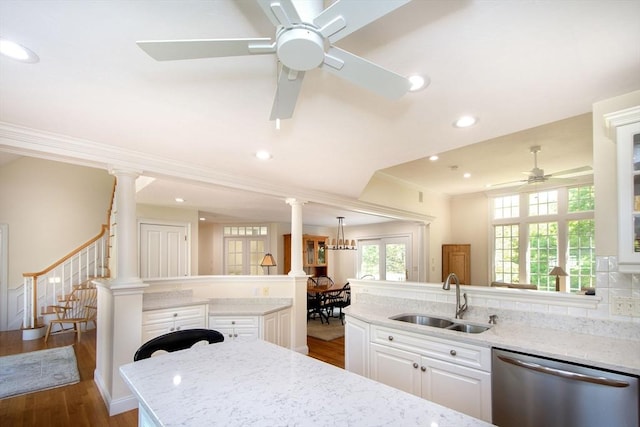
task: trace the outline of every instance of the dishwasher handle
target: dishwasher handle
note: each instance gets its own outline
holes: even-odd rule
[[[602,377],[592,376],[544,366],[537,364],[538,363],[527,362],[502,355],[496,356],[501,360],[505,362],[516,366],[535,371],[568,379],[592,383],[601,385],[621,388],[630,386],[628,382],[620,381],[613,379]]]

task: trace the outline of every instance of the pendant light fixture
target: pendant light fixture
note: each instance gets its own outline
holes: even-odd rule
[[[332,250],[357,250],[355,240],[350,241],[345,238],[344,231],[344,217],[337,217],[338,221],[337,236],[330,243],[328,238],[325,245],[327,249]]]

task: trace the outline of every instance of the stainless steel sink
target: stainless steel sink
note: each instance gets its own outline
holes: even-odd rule
[[[420,325],[433,327],[474,334],[483,332],[491,328],[489,326],[477,325],[461,323],[456,323],[447,319],[438,317],[416,314],[403,314],[390,317],[391,320],[393,320]]]
[[[454,325],[454,322],[442,318],[423,315],[418,315],[412,314],[410,315],[401,315],[390,317],[391,320],[396,320],[409,323],[440,328],[445,328]]]
[[[490,327],[478,325],[466,324],[454,324],[445,328],[451,330],[474,334],[483,332],[491,328]]]

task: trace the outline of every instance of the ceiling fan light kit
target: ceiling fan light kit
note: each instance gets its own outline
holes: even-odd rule
[[[256,0],[267,17],[276,28],[275,42],[268,38],[257,38],[157,41],[137,41],[138,46],[153,58],[159,61],[254,55],[259,54],[275,54],[281,65],[277,82],[276,96],[269,120],[292,118],[305,73],[316,68],[321,68],[339,77],[388,99],[396,99],[407,93],[414,84],[408,78],[390,71],[351,53],[333,46],[335,42],[404,5],[411,0],[390,0],[369,2],[364,8],[359,1],[338,0],[323,10],[323,0]],[[427,83],[428,79],[424,79],[423,88]]]

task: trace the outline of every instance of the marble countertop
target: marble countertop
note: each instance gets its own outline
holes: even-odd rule
[[[554,358],[585,365],[636,375],[640,375],[640,341],[604,337],[572,332],[559,331],[520,324],[507,324],[499,322],[490,329],[478,334],[472,334],[390,320],[389,317],[402,314],[398,309],[375,305],[360,304],[348,307],[344,312],[350,316],[377,325],[443,338],[447,338],[482,346],[503,348],[510,350],[536,354],[545,357]],[[476,324],[483,324],[477,322],[456,320],[456,322]]]
[[[210,345],[196,346],[190,349],[163,355],[121,366],[120,373],[139,401],[141,408],[157,425],[170,426],[234,425],[241,426],[422,426],[454,427],[489,426],[489,424],[434,403],[295,352],[258,339],[250,342],[229,341]]]
[[[240,304],[231,305],[209,304],[209,316],[253,316],[257,315],[259,316],[267,314],[291,307],[291,304],[262,304],[258,305],[254,304],[248,304],[246,305]]]
[[[197,305],[205,305],[209,303],[210,299],[195,297],[191,295],[175,295],[171,296],[161,295],[155,296],[152,294],[144,295],[143,300],[143,311],[173,308],[183,307]]]

